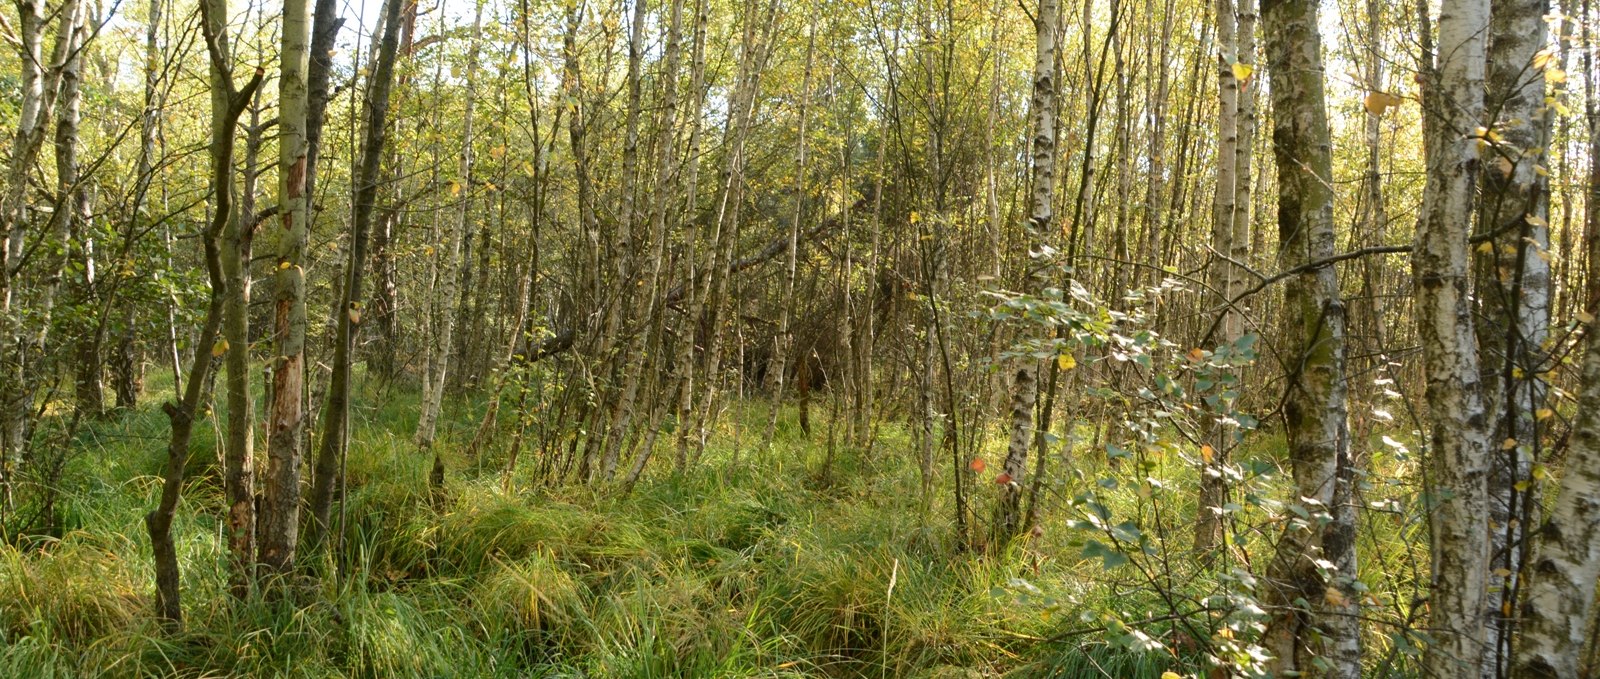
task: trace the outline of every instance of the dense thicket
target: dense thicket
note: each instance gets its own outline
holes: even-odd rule
[[[24,673],[243,674],[292,670],[290,657],[332,674],[907,675],[958,671],[1076,676],[1581,677],[1600,671],[1594,601],[1600,554],[1600,344],[1587,339],[1600,301],[1600,112],[1592,8],[1540,0],[1339,1],[1295,0],[657,0],[312,1],[20,0],[0,11],[0,123],[10,135],[0,205],[0,667]]]

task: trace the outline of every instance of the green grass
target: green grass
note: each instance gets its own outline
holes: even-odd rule
[[[400,393],[356,404],[342,577],[292,589],[293,597],[231,599],[217,521],[221,503],[211,422],[199,426],[176,534],[180,546],[186,626],[181,633],[164,634],[152,618],[152,569],[141,517],[155,502],[167,426],[153,408],[95,424],[84,436],[67,472],[67,533],[60,539],[0,547],[0,677],[146,676],[567,677],[1157,677],[1165,670],[1197,671],[1168,653],[1133,653],[1093,636],[1053,644],[1039,641],[1081,625],[1082,610],[1113,607],[1135,618],[1153,602],[1125,597],[1125,583],[1100,579],[1098,560],[1077,557],[1082,545],[1057,516],[1030,545],[997,555],[955,551],[945,490],[926,519],[919,510],[917,468],[907,433],[887,425],[873,455],[842,449],[830,487],[817,483],[825,421],[807,442],[787,412],[772,453],[757,453],[765,407],[736,408],[697,469],[674,475],[665,452],[633,493],[625,497],[580,486],[543,487],[523,473],[507,495],[498,471],[504,451],[492,446],[480,466],[453,456],[473,433],[480,404],[454,404],[442,438],[452,465],[446,503],[432,506],[425,487],[428,461],[409,442],[416,398]],[[1061,596],[1060,602],[1041,607],[1012,596],[1020,578]]]

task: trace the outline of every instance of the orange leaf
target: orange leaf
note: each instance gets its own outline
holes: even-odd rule
[[[986,468],[986,462],[981,458],[974,458],[969,464],[969,469],[975,472],[983,472]]]
[[[999,485],[1003,485],[1008,484],[1012,481],[1011,475],[1007,473],[1003,473],[995,478],[995,483]]]

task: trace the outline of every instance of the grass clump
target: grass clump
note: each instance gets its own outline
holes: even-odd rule
[[[1060,517],[1049,518],[1041,535],[1008,552],[980,553],[957,549],[945,490],[925,504],[909,440],[901,429],[886,425],[873,452],[838,449],[831,474],[819,474],[825,449],[784,428],[771,454],[753,451],[765,414],[754,410],[713,439],[701,464],[685,473],[672,471],[666,453],[633,491],[542,483],[529,472],[514,476],[508,493],[493,447],[472,462],[449,450],[452,470],[442,502],[426,488],[429,463],[401,434],[409,410],[385,405],[356,420],[339,555],[305,560],[324,578],[285,597],[233,599],[217,522],[220,504],[214,478],[202,475],[191,482],[175,529],[184,575],[185,629],[168,634],[153,622],[150,556],[140,517],[155,501],[146,437],[160,434],[158,412],[140,412],[95,425],[99,443],[85,447],[67,480],[74,528],[61,539],[0,549],[0,676],[219,677],[910,677],[1075,676],[1153,677],[1182,664],[1162,654],[1136,654],[1101,643],[1043,641],[1079,624],[1081,611],[1147,606],[1116,597],[1120,580],[1105,579]],[[1024,581],[1060,596],[1058,603],[1042,607],[1011,595]],[[465,417],[446,430],[473,431]],[[1113,500],[1133,508],[1140,499],[1131,495]]]

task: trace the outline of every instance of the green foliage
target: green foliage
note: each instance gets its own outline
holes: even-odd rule
[[[160,413],[145,410],[95,425],[94,438],[67,475],[74,527],[63,539],[0,551],[0,672],[7,676],[347,676],[375,677],[580,676],[615,677],[804,676],[1096,676],[1159,677],[1163,671],[1195,672],[1204,665],[1201,640],[1252,634],[1248,571],[1209,575],[1176,558],[1187,536],[1156,520],[1158,510],[1183,516],[1189,496],[1168,489],[1193,483],[1192,466],[1181,457],[1131,440],[1117,444],[1127,459],[1092,460],[1059,480],[1079,498],[1047,515],[1036,538],[1001,554],[958,553],[946,532],[919,519],[918,474],[905,431],[886,425],[875,456],[847,450],[836,457],[835,483],[819,486],[812,473],[826,452],[788,432],[767,458],[745,451],[730,465],[735,447],[756,445],[765,409],[752,407],[711,442],[705,462],[690,473],[653,472],[627,497],[583,487],[545,487],[525,470],[507,495],[497,465],[456,459],[446,505],[433,507],[426,492],[426,461],[395,431],[410,396],[379,409],[359,400],[340,575],[286,600],[231,600],[217,529],[215,479],[192,479],[176,530],[185,580],[186,630],[165,636],[151,616],[152,571],[140,517],[154,501]],[[1267,448],[1243,451],[1241,472],[1265,497],[1282,496]],[[1143,569],[1154,569],[1192,617],[1162,620],[1162,590],[1139,586]],[[1378,533],[1390,560],[1410,558],[1405,535]],[[1239,520],[1258,521],[1272,506],[1245,503]],[[1255,549],[1241,536],[1235,549]]]

